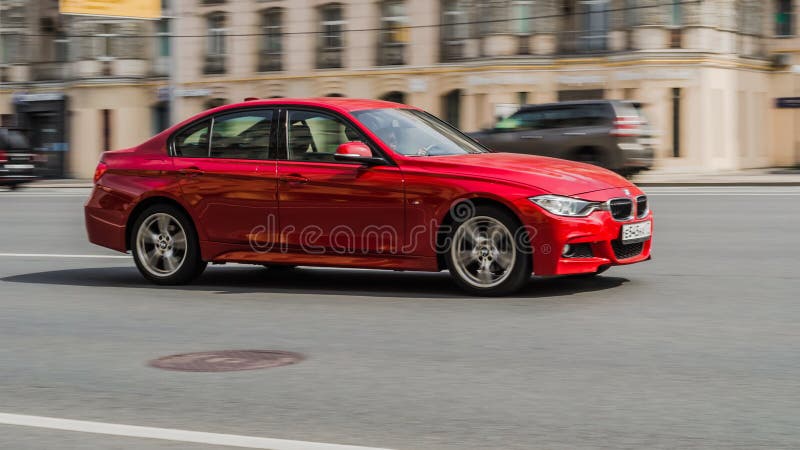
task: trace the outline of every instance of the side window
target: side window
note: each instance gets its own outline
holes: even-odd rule
[[[288,111],[287,142],[288,159],[296,161],[316,161],[335,162],[334,155],[339,145],[351,141],[364,141],[363,136],[352,127],[336,117],[322,113],[307,111],[293,111]]]
[[[573,124],[573,120],[575,116],[575,108],[567,107],[565,108],[558,108],[544,112],[543,124],[543,128],[552,129],[562,128],[574,126]]]
[[[174,139],[174,148],[175,156],[182,157],[207,157],[209,146],[209,134],[210,120],[206,120],[197,124],[191,126],[178,133]]]
[[[271,110],[254,110],[216,116],[213,123],[210,150],[210,158],[248,159],[261,160],[268,159],[273,114]]]
[[[585,123],[588,126],[597,126],[609,124],[613,119],[613,113],[607,105],[597,104],[593,105],[587,105],[587,109]]]
[[[541,127],[541,123],[542,113],[539,111],[522,111],[514,114],[505,119],[501,120],[494,128],[501,131],[508,131],[529,130]]]

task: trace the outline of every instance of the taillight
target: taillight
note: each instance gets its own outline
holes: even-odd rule
[[[0,150],[0,163],[4,163],[8,162],[8,157],[6,151],[2,150]]]
[[[612,136],[619,137],[633,137],[641,135],[641,128],[642,122],[640,118],[636,117],[616,117],[613,123],[613,127],[610,133]]]
[[[93,180],[94,184],[95,182],[96,184],[105,173],[107,171],[108,167],[103,161],[100,161],[95,170]]]

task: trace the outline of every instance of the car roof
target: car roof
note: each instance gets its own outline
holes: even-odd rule
[[[340,97],[318,97],[314,98],[287,98],[253,99],[226,105],[210,110],[216,112],[243,107],[282,105],[289,105],[331,108],[349,112],[372,109],[401,108],[414,108],[407,105],[388,101],[367,99]]]
[[[567,106],[601,104],[612,104],[619,103],[619,100],[598,99],[596,100],[577,100],[557,102],[546,103],[538,104],[527,104],[522,106],[519,110],[525,110],[542,108],[559,107]]]

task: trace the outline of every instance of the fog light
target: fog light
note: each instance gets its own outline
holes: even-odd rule
[[[569,256],[571,252],[572,249],[570,245],[568,244],[566,244],[563,249],[562,256]]]

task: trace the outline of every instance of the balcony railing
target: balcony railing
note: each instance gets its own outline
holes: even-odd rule
[[[226,73],[226,59],[224,55],[207,55],[205,58],[205,63],[203,69],[203,74],[222,74]]]
[[[259,56],[258,71],[261,72],[282,71],[282,61],[283,55],[282,53],[266,52],[260,52]]]
[[[580,54],[603,53],[609,51],[608,40],[608,36],[604,34],[589,34],[585,31],[563,31],[557,34],[558,40],[558,52],[561,54]]]
[[[466,40],[446,40],[441,43],[441,60],[445,62],[456,61],[462,60],[467,58],[466,51]]]
[[[332,68],[340,68],[344,65],[342,63],[343,49],[341,48],[327,48],[319,50],[317,60],[317,68],[323,69]]]
[[[379,48],[378,59],[378,65],[384,66],[395,65],[401,65],[405,64],[405,43],[387,43],[389,42],[381,44]]]
[[[72,76],[69,64],[65,62],[39,62],[30,64],[30,76],[32,81],[57,81],[70,79]]]

